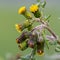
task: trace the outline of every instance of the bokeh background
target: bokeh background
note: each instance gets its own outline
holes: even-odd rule
[[[6,60],[6,56],[12,54],[14,55],[18,53],[19,51],[21,55],[21,53],[24,55],[30,51],[29,49],[28,49],[23,52],[21,52],[17,46],[16,41],[16,39],[20,34],[16,31],[15,26],[16,23],[22,23],[25,19],[23,16],[19,15],[18,14],[18,9],[22,6],[24,5],[27,6],[28,9],[29,7],[32,3],[36,3],[36,0],[0,0],[0,60]],[[50,20],[50,27],[54,30],[52,31],[56,31],[55,32],[60,38],[60,0],[46,0],[47,2],[47,4],[44,11],[45,15],[49,15],[50,13],[51,17],[49,20]],[[55,53],[53,47],[52,49],[52,46],[50,50],[46,49],[47,50],[45,54],[47,55],[54,54]],[[44,59],[46,58],[42,58],[45,56],[36,56],[37,60],[40,59],[38,60],[42,59],[40,60],[46,60]],[[52,60],[50,58],[46,59],[47,60],[49,59]]]

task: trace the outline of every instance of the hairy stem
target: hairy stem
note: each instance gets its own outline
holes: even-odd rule
[[[55,33],[47,26],[45,27],[57,40],[57,37]]]
[[[57,38],[56,34],[52,31],[47,22],[45,22],[39,18],[35,18],[34,20],[38,22],[42,22],[40,23],[44,24],[44,26],[55,38],[56,40]]]

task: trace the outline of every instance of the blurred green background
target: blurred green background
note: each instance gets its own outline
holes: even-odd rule
[[[20,34],[16,31],[15,26],[16,23],[22,23],[25,19],[23,16],[19,15],[18,14],[18,9],[23,5],[27,6],[28,9],[30,7],[28,6],[35,2],[37,1],[35,0],[0,0],[0,60],[2,60],[2,58],[5,60],[6,55],[9,53],[11,53],[15,55],[18,51],[19,52],[25,55],[27,52],[28,50],[29,52],[29,49],[25,50],[27,51],[21,52],[17,46],[16,41],[16,39],[19,35]],[[45,15],[49,15],[50,14],[51,15],[50,22],[50,27],[54,30],[52,31],[56,31],[55,32],[59,37],[60,35],[60,0],[47,0],[47,4],[45,10],[44,11]],[[51,50],[47,51],[49,50],[47,50],[46,54],[51,54],[55,53],[52,47],[51,46]],[[46,59],[42,58],[43,56],[42,57],[38,56],[37,58],[39,58],[37,60],[39,59],[44,60]]]

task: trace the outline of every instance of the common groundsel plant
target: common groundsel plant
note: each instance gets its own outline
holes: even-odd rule
[[[60,42],[58,37],[52,30],[49,25],[49,21],[50,15],[49,15],[45,17],[43,12],[43,8],[44,9],[46,4],[46,0],[45,0],[42,2],[41,0],[37,0],[37,3],[34,4],[34,2],[29,8],[30,11],[28,11],[28,8],[27,10],[25,6],[20,7],[18,11],[18,15],[19,14],[23,15],[26,19],[22,24],[17,24],[15,25],[16,29],[20,34],[20,35],[17,39],[16,37],[16,41],[20,50],[23,51],[27,49],[27,48],[31,48],[32,49],[31,53],[25,56],[20,56],[16,59],[19,60],[36,60],[34,56],[37,54],[41,56],[42,55],[44,55],[44,48],[46,45],[49,50],[49,44],[55,44],[56,46],[55,50],[56,52],[60,52]],[[40,24],[36,26],[33,26],[36,21],[37,22]],[[47,31],[51,34],[46,34],[46,32]]]

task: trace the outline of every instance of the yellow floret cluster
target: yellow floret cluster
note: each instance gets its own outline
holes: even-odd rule
[[[22,26],[18,24],[15,25],[17,31],[20,32],[22,31],[22,28],[21,30]]]
[[[36,4],[34,4],[30,6],[30,11],[34,13],[37,11],[38,11],[39,8],[38,7]]]
[[[18,14],[22,14],[25,13],[26,9],[26,7],[24,6],[22,7],[18,10]]]

